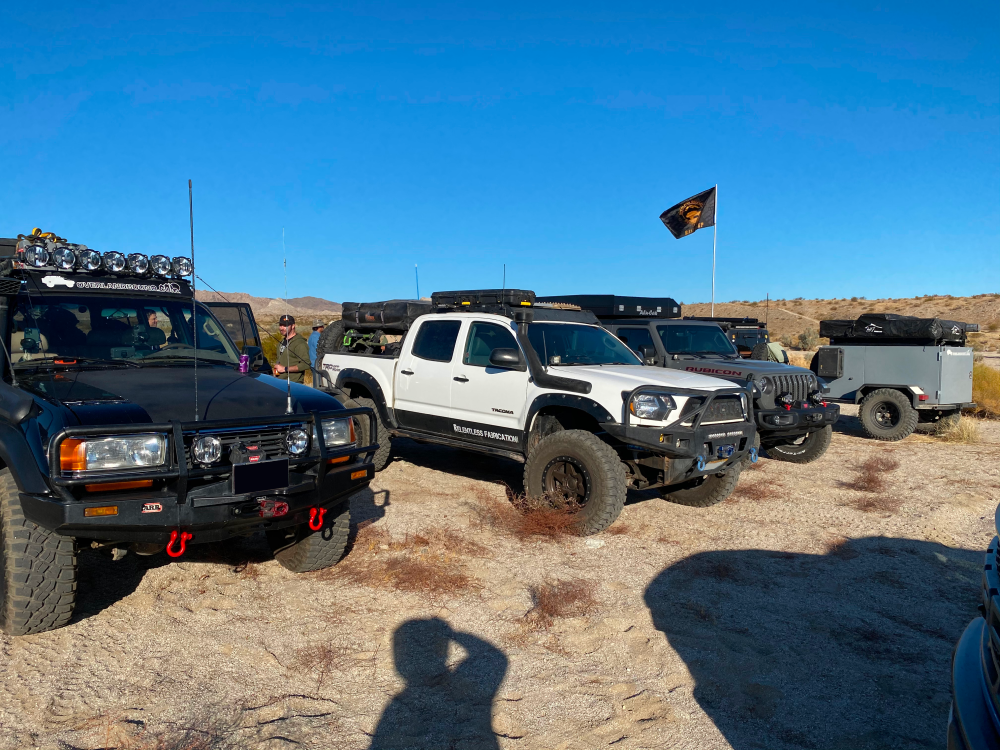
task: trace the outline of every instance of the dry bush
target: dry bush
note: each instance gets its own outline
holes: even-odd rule
[[[537,539],[557,540],[578,535],[574,509],[560,498],[528,498],[525,494],[515,495],[505,484],[506,500],[499,499],[484,486],[476,485],[472,490],[477,499],[476,514],[483,525],[522,541]]]
[[[315,674],[317,683],[316,687],[318,691],[332,674],[344,671],[344,667],[353,663],[352,654],[346,647],[331,646],[330,644],[320,644],[296,648],[286,668],[302,672]]]
[[[101,738],[102,747],[118,750],[236,750],[247,746],[240,737],[241,710],[229,708],[202,708],[197,714],[167,723],[163,726],[141,725],[120,715],[105,712],[78,728],[85,730],[89,729]]]
[[[891,451],[883,451],[868,458],[858,469],[857,476],[846,486],[858,491],[872,493],[877,493],[885,490],[886,475],[898,469],[900,465],[899,461],[893,456]]]
[[[745,500],[753,502],[760,502],[775,499],[781,496],[780,488],[784,485],[778,482],[764,478],[749,481],[743,477],[726,501],[730,504],[735,504]]]
[[[903,502],[901,498],[885,494],[877,494],[873,495],[862,495],[851,499],[850,504],[856,509],[865,512],[872,512],[893,513],[899,510]]]
[[[805,352],[789,351],[789,364],[792,365],[805,368],[809,368],[813,355],[812,351]]]
[[[1000,418],[1000,370],[981,363],[976,363],[973,367],[973,401],[977,403],[976,415],[992,418]]]
[[[588,615],[597,608],[597,601],[594,595],[595,583],[578,579],[559,582],[547,582],[530,588],[529,592],[532,600],[532,606],[525,616],[526,620],[539,627],[550,628],[555,619],[568,617]]]
[[[946,442],[970,444],[976,444],[980,442],[981,438],[979,424],[977,420],[971,417],[961,416],[957,425],[950,427],[944,427],[940,428],[934,433],[936,437]]]

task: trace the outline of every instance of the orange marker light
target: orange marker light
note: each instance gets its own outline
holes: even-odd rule
[[[84,509],[84,517],[115,516],[118,514],[118,506],[100,506],[96,507],[89,507]]]
[[[81,439],[68,438],[61,443],[60,448],[60,469],[65,472],[82,471],[86,470],[86,452],[85,441]]]
[[[85,489],[89,492],[111,491],[141,488],[147,488],[152,486],[153,480],[136,480],[130,481],[99,484],[89,484],[85,485]]]
[[[355,480],[366,477],[367,473],[367,470],[360,470],[352,472],[350,476],[351,480]]]
[[[346,462],[351,458],[348,456],[344,456],[342,457],[329,459],[327,464],[334,464]]]

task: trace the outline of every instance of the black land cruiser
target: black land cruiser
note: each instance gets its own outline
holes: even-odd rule
[[[342,556],[348,540],[349,495],[367,485],[372,475],[374,421],[370,409],[344,407],[330,395],[257,372],[263,361],[259,347],[236,348],[215,315],[192,299],[190,259],[113,252],[100,253],[37,232],[0,243],[0,341],[4,353],[0,395],[0,628],[12,635],[38,633],[65,625],[73,615],[77,550],[84,545],[125,553],[183,555],[187,547],[264,531],[277,560],[291,571],[304,572],[334,565]]]
[[[832,440],[832,426],[840,416],[839,406],[825,401],[819,379],[809,369],[763,360],[742,358],[726,332],[715,322],[680,317],[680,305],[671,298],[641,298],[606,295],[572,295],[537,298],[537,303],[570,306],[592,310],[599,318],[603,326],[614,333],[648,364],[704,374],[745,384],[749,381],[753,384],[755,417],[759,444],[771,458],[797,463],[809,463],[823,456]]]

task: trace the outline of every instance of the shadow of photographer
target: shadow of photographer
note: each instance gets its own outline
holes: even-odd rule
[[[735,750],[810,748],[918,748],[943,746],[950,701],[951,650],[966,625],[976,615],[983,554],[922,541],[877,537],[852,540],[831,546],[826,555],[799,554],[762,550],[713,551],[693,555],[663,570],[646,589],[645,598],[655,625],[685,662],[695,681],[694,697]]]
[[[508,661],[503,652],[485,640],[468,633],[453,630],[449,624],[440,618],[407,620],[395,630],[393,642],[395,668],[406,683],[404,689],[396,695],[380,717],[369,750],[385,750],[420,747],[429,748],[461,747],[465,750],[499,750],[499,744],[492,727],[492,704],[506,673]],[[452,643],[464,649],[466,655],[455,664],[449,657]]]

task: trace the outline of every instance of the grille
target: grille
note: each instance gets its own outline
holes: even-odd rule
[[[214,435],[222,441],[222,462],[227,462],[230,448],[237,440],[249,445],[258,445],[268,458],[277,458],[289,456],[285,446],[284,437],[288,430],[294,427],[306,429],[307,425],[302,424],[261,428],[255,430],[251,428],[237,431],[217,432],[205,431],[198,435]],[[195,437],[194,435],[184,435],[184,446],[185,458],[188,468],[193,468],[194,464],[191,457],[191,444]]]
[[[985,616],[987,624],[988,653],[984,654],[983,667],[990,697],[995,709],[1000,713],[1000,698],[997,693],[1000,688],[1000,613],[997,608],[1000,604],[1000,580],[998,580],[998,556],[1000,541],[995,537],[986,554],[983,575],[983,593]]]
[[[795,401],[801,401],[806,400],[810,392],[817,389],[812,374],[800,373],[794,374],[771,376],[773,377],[777,394],[789,393]]]
[[[706,409],[702,420],[702,424],[707,424],[731,421],[741,421],[745,419],[744,409],[740,397],[736,396],[721,396],[714,399]]]

